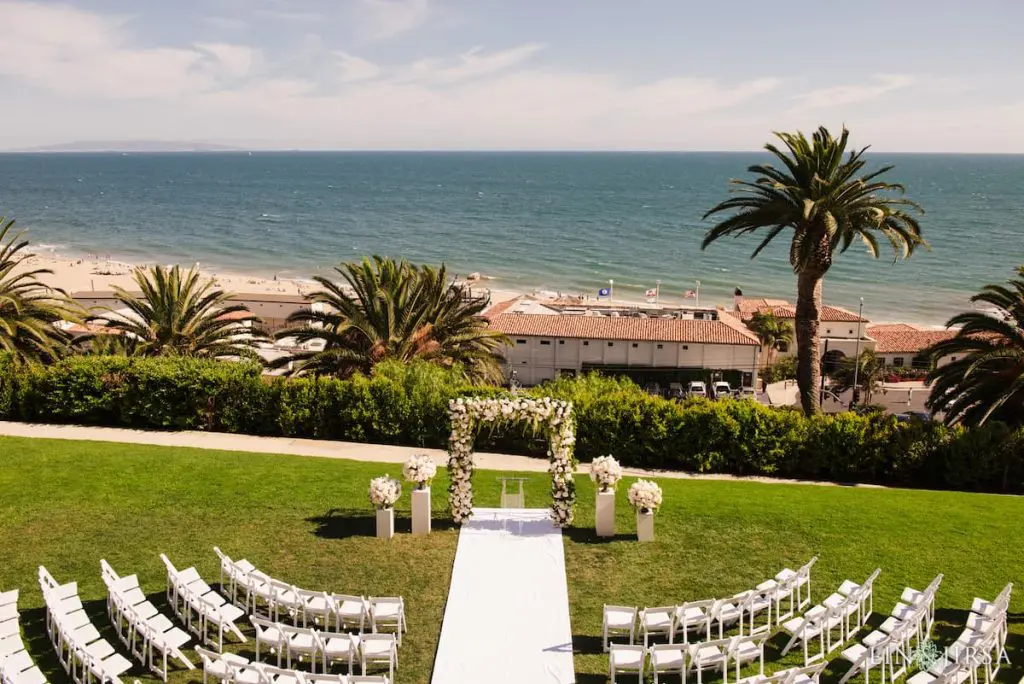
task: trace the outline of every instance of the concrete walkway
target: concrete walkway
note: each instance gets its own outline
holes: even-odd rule
[[[20,423],[0,421],[0,436],[109,442],[261,453],[307,456],[384,463],[404,463],[412,454],[428,454],[441,466],[447,465],[447,452],[437,449],[280,437],[272,437],[198,431],[165,432],[89,426]],[[498,471],[547,472],[549,463],[546,459],[517,455],[474,452],[475,468]],[[696,474],[677,471],[655,471],[623,467],[623,475],[683,479],[748,480],[775,483],[832,485],[831,483],[711,474]],[[576,472],[589,477],[589,464],[581,464]],[[857,485],[871,487],[876,485]]]

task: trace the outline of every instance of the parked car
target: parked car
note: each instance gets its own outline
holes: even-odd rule
[[[733,393],[730,384],[724,381],[718,381],[713,384],[713,397],[716,399],[728,397],[731,397]]]
[[[747,387],[743,387],[737,391],[738,398],[743,398],[756,399],[756,392],[754,388],[749,386]]]
[[[659,384],[655,382],[649,382],[645,384],[644,391],[653,396],[661,396],[662,392]]]
[[[674,399],[678,400],[683,399],[686,395],[686,391],[682,383],[676,382],[669,382],[668,399]]]
[[[708,395],[707,389],[705,383],[700,381],[690,381],[688,389],[687,396],[692,396],[707,397]]]

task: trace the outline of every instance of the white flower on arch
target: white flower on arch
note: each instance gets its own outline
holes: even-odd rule
[[[544,398],[515,397],[511,398],[458,398],[449,403],[449,414],[452,428],[449,440],[449,505],[453,520],[461,523],[472,514],[472,494],[473,448],[476,429],[481,423],[510,422],[527,422],[545,431],[549,444],[548,452],[552,482],[552,518],[559,527],[571,526],[575,513],[576,493],[573,478],[577,464],[574,453],[575,429],[571,402]]]

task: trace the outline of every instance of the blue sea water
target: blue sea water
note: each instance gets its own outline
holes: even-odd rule
[[[47,248],[63,255],[98,253],[130,261],[194,263],[230,272],[302,277],[326,272],[338,262],[376,253],[447,265],[457,274],[477,271],[494,278],[492,288],[594,293],[613,279],[616,298],[640,298],[661,279],[662,299],[676,300],[699,279],[701,303],[729,303],[735,286],[750,294],[795,299],[795,280],[786,258],[785,240],[750,261],[756,238],[727,239],[702,252],[699,244],[709,224],[701,215],[728,194],[728,181],[764,157],[751,153],[358,153],[257,152],[193,154],[0,154],[0,215],[15,216],[43,254]],[[861,296],[869,319],[938,323],[969,306],[967,298],[985,283],[1004,281],[1024,259],[1024,156],[873,155],[870,164],[895,163],[889,179],[905,183],[908,195],[927,209],[921,223],[932,250],[918,252],[907,262],[871,258],[857,245],[840,257],[825,281],[825,301],[855,309]]]

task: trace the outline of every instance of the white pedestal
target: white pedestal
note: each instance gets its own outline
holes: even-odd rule
[[[388,508],[386,509],[380,509],[376,511],[376,520],[377,538],[389,539],[394,536],[394,508]]]
[[[598,492],[596,496],[596,534],[600,537],[614,537],[615,505],[615,491],[608,492]]]
[[[638,511],[636,515],[637,525],[637,533],[638,541],[645,542],[649,542],[654,540],[654,512],[643,513]]]
[[[424,489],[414,490],[411,495],[412,501],[412,535],[426,535],[430,533],[431,529],[431,489],[428,487]]]

